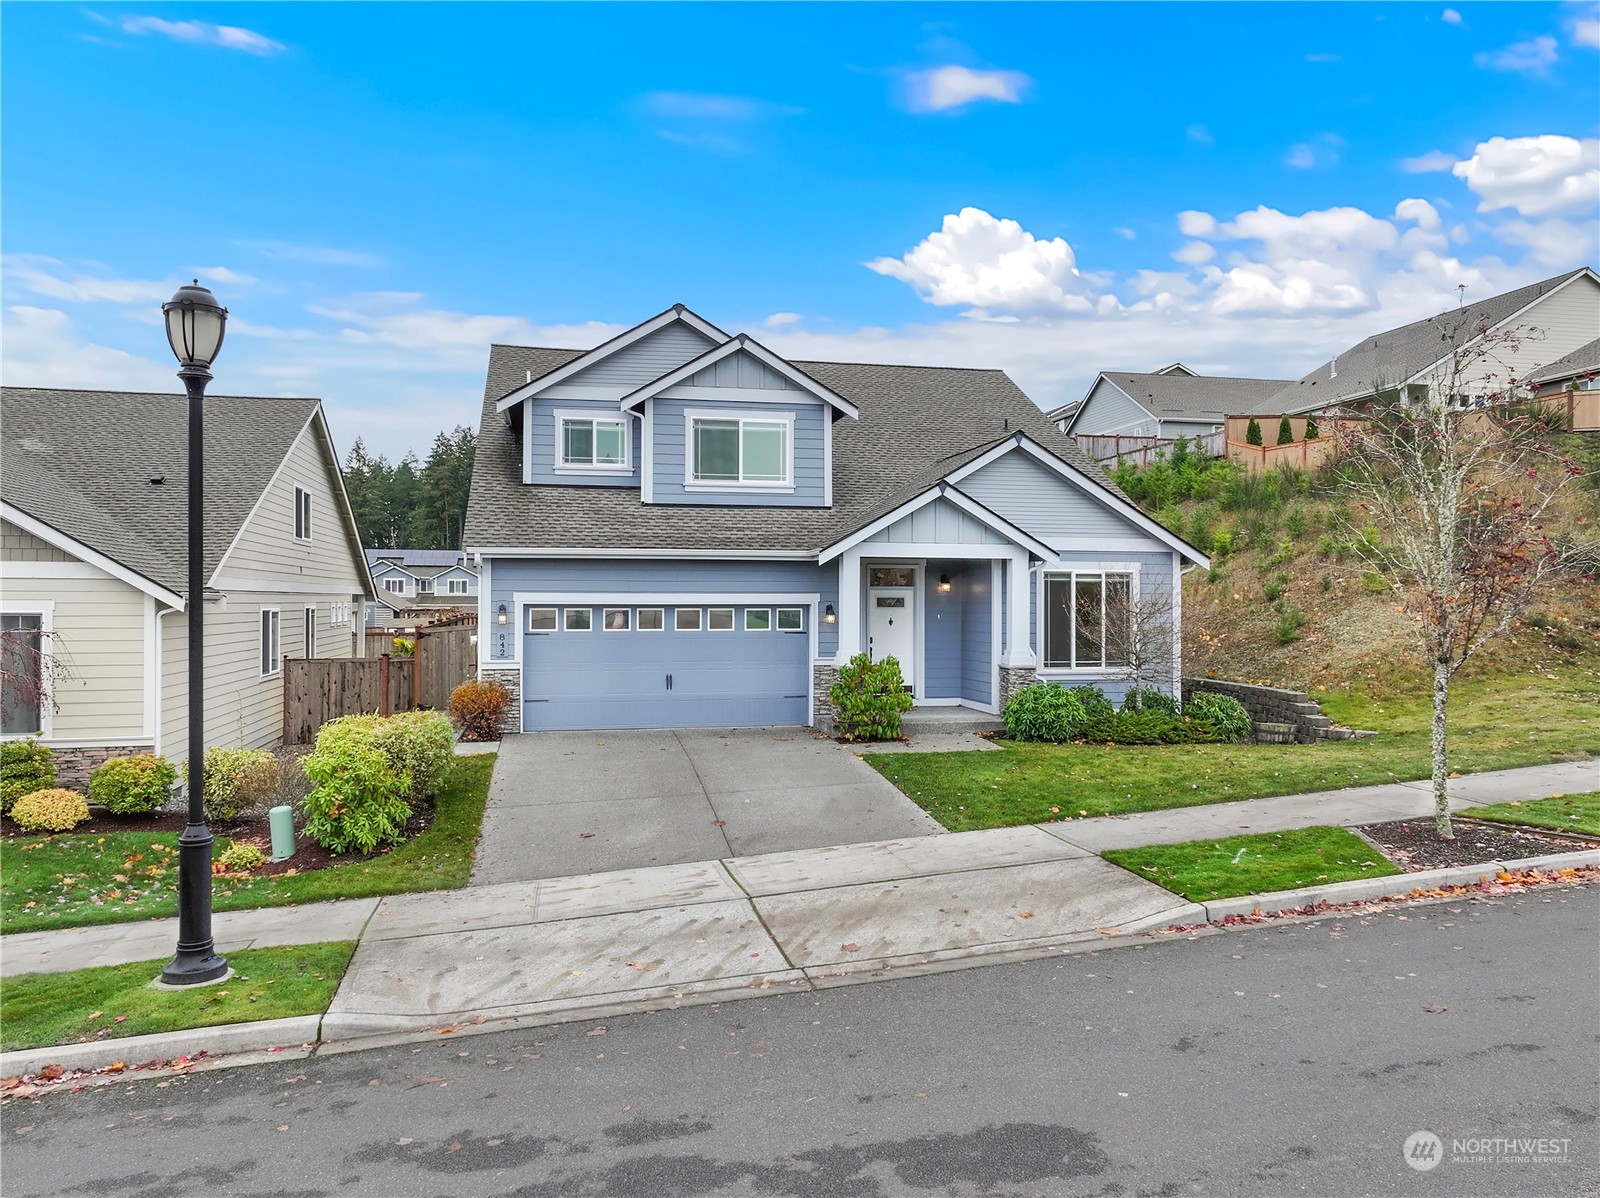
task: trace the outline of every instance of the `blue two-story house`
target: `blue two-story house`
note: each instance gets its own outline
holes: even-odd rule
[[[480,571],[480,673],[513,691],[512,730],[802,725],[826,722],[836,670],[856,653],[896,657],[919,706],[960,705],[996,713],[1014,691],[1040,678],[1099,683],[1115,697],[1124,685],[1105,657],[1107,595],[1180,593],[1180,572],[1206,558],[1137,509],[1001,370],[785,360],[745,334],[729,335],[679,304],[589,351],[493,345],[465,531],[466,552]]]

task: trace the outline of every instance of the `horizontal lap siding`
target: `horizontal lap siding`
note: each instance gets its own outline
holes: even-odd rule
[[[1156,435],[1157,423],[1153,416],[1107,380],[1100,380],[1090,393],[1080,414],[1072,427],[1073,434],[1097,435],[1128,434]]]
[[[825,491],[825,423],[830,414],[820,403],[752,404],[741,407],[736,400],[729,400],[729,410],[794,414],[794,492],[775,493],[741,490],[714,492],[685,490],[686,410],[715,408],[716,401],[701,399],[656,399],[651,401],[651,434],[653,441],[651,502],[729,506],[823,506]]]
[[[1097,499],[1023,452],[1014,450],[961,481],[959,489],[1009,521],[1054,547],[1076,536],[1142,538],[1146,535]]]
[[[639,485],[641,421],[621,413],[617,400],[555,399],[542,398],[526,401],[531,413],[531,425],[526,432],[531,450],[528,481],[535,484],[586,485],[618,487]],[[586,475],[582,473],[558,472],[555,467],[559,450],[556,411],[575,411],[623,419],[628,429],[631,474]]]
[[[831,657],[837,646],[837,627],[820,621],[822,605],[837,604],[838,566],[802,562],[629,560],[625,561],[492,559],[490,610],[503,601],[513,611],[516,593],[569,593],[575,596],[609,593],[623,594],[686,593],[711,595],[739,593],[820,593],[817,630],[820,656]]]
[[[59,707],[51,720],[52,740],[99,740],[106,743],[145,736],[145,652],[146,596],[112,577],[23,579],[7,571],[2,595],[8,608],[26,609],[32,601],[53,601],[52,651],[66,673],[56,683],[55,697]]]

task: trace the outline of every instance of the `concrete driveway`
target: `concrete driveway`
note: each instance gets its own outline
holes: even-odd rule
[[[846,748],[803,729],[553,732],[506,737],[501,746],[472,877],[475,886],[939,834],[941,826]]]

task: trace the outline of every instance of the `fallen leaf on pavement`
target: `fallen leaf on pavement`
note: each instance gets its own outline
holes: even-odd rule
[[[593,838],[596,834],[592,832],[584,832],[580,834],[580,838]]]
[[[1019,911],[1018,918],[1023,919],[1031,919],[1034,913],[1030,910],[1024,909]]]
[[[1448,1012],[1448,1007],[1441,1004],[1424,1004],[1421,1008],[1427,1013],[1436,1014]]]
[[[654,970],[664,963],[664,959],[657,959],[657,960],[645,962],[628,962],[629,967],[640,972],[648,972]]]
[[[403,1137],[397,1140],[397,1146],[408,1146],[414,1142],[411,1137]]]
[[[585,1035],[589,1037],[603,1036],[606,1032],[606,1027],[596,1027],[586,1032]]]
[[[859,951],[861,946],[856,943],[843,944],[840,951],[852,953]]]
[[[1097,929],[1097,934],[1104,936],[1110,936],[1119,935],[1120,929],[1118,928],[1107,928],[1103,929]]]

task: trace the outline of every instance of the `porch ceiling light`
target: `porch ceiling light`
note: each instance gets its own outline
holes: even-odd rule
[[[837,617],[833,604],[830,603],[825,605],[823,620],[829,625],[836,623]]]
[[[951,589],[951,582],[948,573],[942,573],[939,580],[938,588],[941,593],[948,593]]]

